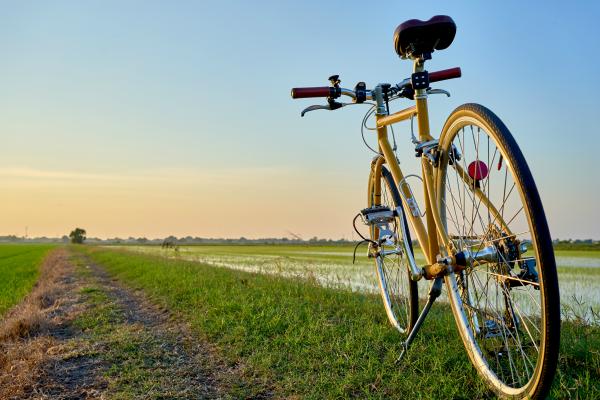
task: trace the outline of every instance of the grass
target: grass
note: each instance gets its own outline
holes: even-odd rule
[[[184,331],[178,326],[152,319],[152,314],[146,314],[141,304],[136,303],[116,292],[113,287],[91,270],[86,259],[73,248],[75,255],[70,259],[77,267],[76,271],[83,285],[79,290],[84,308],[73,321],[73,327],[80,333],[72,344],[76,356],[98,360],[100,368],[96,372],[99,380],[106,389],[104,395],[111,399],[175,399],[204,398],[202,385],[206,382],[199,379],[203,366],[195,360],[187,359],[187,346],[196,346],[189,336],[181,337]],[[231,387],[233,392],[240,383],[236,382]]]
[[[357,254],[356,264],[352,263],[353,246],[345,245],[206,245],[180,246],[176,249],[163,249],[158,246],[122,246],[116,247],[139,253],[163,256],[168,258],[206,263],[215,266],[226,267],[245,271],[280,275],[284,277],[295,277],[318,281],[321,285],[331,287],[348,287],[373,293],[379,290],[373,270],[373,262],[364,256],[364,246]],[[556,255],[561,293],[561,302],[564,309],[570,312],[564,315],[571,315],[570,309],[577,308],[591,321],[594,313],[600,312],[600,295],[596,289],[600,284],[600,252],[584,250],[556,250]],[[422,252],[417,248],[415,252],[415,259],[419,266],[426,263]],[[427,281],[420,281],[419,292],[423,299],[428,290]]]
[[[378,297],[371,294],[321,287],[310,281],[212,267],[204,264],[108,249],[88,249],[91,257],[106,267],[109,273],[133,287],[142,289],[157,303],[179,314],[193,325],[197,333],[215,345],[229,363],[247,365],[254,381],[263,383],[244,388],[239,397],[254,397],[271,392],[277,397],[326,398],[389,398],[409,393],[412,398],[494,398],[481,382],[466,356],[447,306],[440,304],[435,307],[402,365],[398,366],[395,361],[400,349],[398,334],[389,326]],[[552,398],[600,398],[600,330],[582,320],[563,324],[560,366],[552,391]]]
[[[30,291],[38,278],[40,265],[46,255],[53,245],[0,245],[0,318],[12,307],[20,302]]]
[[[166,378],[161,372],[160,364],[171,360],[164,360],[163,354],[154,350],[157,346],[149,335],[132,325],[124,324],[123,312],[102,288],[91,283],[91,285],[83,288],[81,292],[87,305],[87,309],[73,321],[73,325],[85,333],[84,339],[87,343],[86,349],[94,349],[95,344],[102,343],[102,351],[91,350],[85,355],[99,357],[106,368],[103,374],[108,382],[108,390],[112,399],[150,398],[161,398],[151,394],[157,384],[162,383],[161,387],[165,387]]]
[[[113,399],[148,398],[161,398],[150,394],[159,382],[166,383],[167,379],[162,372],[160,365],[171,360],[165,359],[164,354],[156,350],[158,344],[154,342],[152,337],[145,332],[132,325],[124,324],[123,312],[101,287],[92,284],[83,288],[81,292],[87,305],[87,309],[73,321],[73,325],[85,333],[84,337],[90,349],[94,349],[94,344],[102,343],[102,351],[91,354],[101,359],[106,368],[104,375],[108,381],[108,389]],[[169,386],[165,384],[161,387]]]

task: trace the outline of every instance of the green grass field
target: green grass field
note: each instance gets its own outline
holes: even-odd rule
[[[195,246],[180,246],[176,251],[172,249],[163,249],[158,246],[124,246],[118,247],[131,251],[177,259],[201,262],[216,266],[224,267],[246,271],[280,275],[286,277],[297,277],[319,282],[322,286],[333,287],[345,287],[375,293],[378,289],[372,261],[365,258],[365,247],[360,248],[357,254],[356,264],[352,264],[353,246],[345,245],[322,246],[318,245],[199,245]],[[565,317],[583,316],[589,320],[594,318],[594,313],[600,313],[600,293],[597,289],[600,285],[600,252],[585,250],[555,250],[562,300]],[[416,248],[415,257],[418,265],[425,265],[425,260],[421,251]],[[421,295],[426,296],[428,282],[421,281],[419,285]]]
[[[199,335],[215,345],[219,351],[232,365],[244,365],[252,385],[240,385],[234,398],[257,397],[268,392],[276,397],[323,398],[388,398],[410,393],[410,398],[493,398],[477,377],[465,354],[448,307],[441,302],[435,307],[402,365],[398,366],[395,361],[400,349],[400,336],[389,326],[378,295],[364,291],[357,292],[349,289],[324,287],[316,280],[287,278],[274,274],[260,274],[187,261],[106,248],[81,248],[116,277],[132,287],[144,290],[153,301],[169,308],[191,323]],[[552,391],[553,398],[600,398],[600,328],[580,322],[563,323],[560,366]],[[310,260],[316,268],[321,264],[336,264],[345,254],[331,254],[339,247],[329,248],[270,247],[268,257]],[[222,246],[203,246],[195,251],[221,258],[224,263],[236,250]],[[244,257],[255,260],[266,257],[260,246],[246,246],[237,250]],[[285,268],[287,264],[282,262],[279,268]]]
[[[0,245],[0,318],[9,309],[23,299],[27,293],[31,290],[37,279],[40,265],[46,254],[54,246],[50,245]]]

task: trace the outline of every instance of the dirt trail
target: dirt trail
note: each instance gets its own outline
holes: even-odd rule
[[[64,248],[53,251],[43,266],[40,281],[25,301],[10,312],[0,324],[0,399],[95,399],[122,398],[145,399],[163,398],[174,399],[213,399],[226,397],[223,381],[231,379],[235,372],[216,362],[211,347],[192,335],[189,326],[179,321],[166,310],[161,310],[146,300],[142,294],[127,289],[111,279],[102,268],[80,254],[71,254]]]

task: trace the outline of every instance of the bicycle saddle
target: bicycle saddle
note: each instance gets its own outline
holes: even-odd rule
[[[422,21],[417,19],[412,19],[404,22],[397,27],[394,33],[394,44],[397,54],[402,58],[417,58],[422,56],[426,53],[430,53],[436,50],[440,50],[445,49],[450,46],[455,36],[456,30],[456,25],[450,16],[438,15],[426,21]]]

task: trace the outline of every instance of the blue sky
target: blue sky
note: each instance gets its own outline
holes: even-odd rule
[[[289,99],[290,87],[326,85],[329,74],[341,74],[342,86],[353,87],[361,79],[371,86],[379,82],[398,82],[410,74],[410,62],[399,60],[392,48],[392,32],[405,19],[444,14],[454,17],[459,30],[450,49],[434,53],[429,70],[461,66],[464,78],[438,85],[452,92],[452,98],[431,97],[432,132],[438,131],[449,112],[464,102],[478,102],[494,110],[510,128],[525,153],[540,190],[554,237],[600,238],[598,202],[600,191],[594,154],[600,142],[596,120],[600,103],[599,6],[592,2],[452,2],[378,2],[375,10],[360,2],[109,2],[59,2],[4,3],[0,24],[0,131],[4,142],[0,149],[0,177],[5,183],[0,212],[3,223],[0,233],[21,233],[26,225],[32,235],[60,235],[77,225],[84,225],[93,236],[162,236],[166,234],[237,237],[284,236],[289,229],[306,236],[350,237],[353,213],[362,207],[370,153],[362,145],[359,128],[363,110],[357,107],[299,117],[299,110],[313,102]],[[397,128],[404,168],[415,168],[407,127]]]

